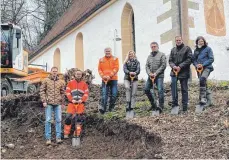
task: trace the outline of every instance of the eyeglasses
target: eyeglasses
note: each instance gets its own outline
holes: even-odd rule
[[[151,48],[156,48],[158,46],[151,46]]]

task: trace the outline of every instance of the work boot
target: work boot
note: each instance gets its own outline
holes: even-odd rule
[[[46,145],[51,145],[51,140],[47,140],[46,143]]]
[[[207,102],[206,106],[212,106],[212,97],[210,89],[207,89],[206,94]]]
[[[183,105],[182,109],[183,107],[183,112],[187,112],[188,105],[187,107],[187,105]]]
[[[201,105],[205,105],[207,103],[206,94],[206,87],[200,87],[200,103]]]
[[[159,104],[159,107],[158,108],[161,114],[163,112],[164,104]]]
[[[159,107],[157,107],[157,103],[153,102],[151,102],[151,107],[147,110],[150,111],[155,110]]]
[[[62,138],[57,138],[56,141],[57,144],[59,144],[63,142],[61,139]]]
[[[69,135],[64,135],[64,139],[68,139],[69,137]]]

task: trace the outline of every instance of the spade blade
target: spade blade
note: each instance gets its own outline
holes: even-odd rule
[[[173,115],[177,115],[179,111],[179,106],[176,106],[172,108],[171,113]]]

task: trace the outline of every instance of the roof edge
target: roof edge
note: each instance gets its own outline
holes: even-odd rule
[[[77,21],[65,29],[59,34],[52,39],[46,44],[33,53],[32,52],[29,56],[29,61],[33,60],[34,58],[40,54],[40,52],[44,51],[46,49],[60,38],[72,30],[83,22],[97,11],[110,2],[113,1],[113,0],[105,0],[105,1],[97,5],[84,15]],[[114,0],[115,1],[117,0]]]

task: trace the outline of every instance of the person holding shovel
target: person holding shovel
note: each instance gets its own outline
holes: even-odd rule
[[[148,57],[147,59],[146,66],[146,72],[148,76],[145,87],[145,92],[151,104],[151,106],[150,110],[152,110],[152,115],[158,115],[163,111],[164,105],[164,72],[166,68],[166,58],[165,54],[159,51],[159,47],[157,42],[152,42],[150,45],[152,51]],[[157,99],[154,93],[154,87],[156,84],[158,89],[159,105],[157,103]]]
[[[214,58],[212,49],[208,46],[206,41],[204,37],[200,36],[196,38],[196,49],[194,50],[194,54],[192,58],[193,62],[193,64],[196,68],[199,79],[199,84],[200,88],[199,93],[199,104],[197,107],[197,113],[199,108],[201,112],[203,108],[205,106],[210,106],[212,102],[211,101],[211,93],[209,89],[207,87],[207,79],[212,71],[214,70],[212,63],[214,62]]]
[[[105,48],[104,52],[105,54],[106,55],[99,60],[98,69],[99,75],[101,76],[102,80],[102,98],[101,103],[99,107],[99,110],[101,114],[104,114],[106,111],[107,102],[108,98],[108,89],[109,89],[111,94],[110,98],[109,107],[109,111],[113,111],[113,109],[114,109],[118,91],[117,85],[118,83],[118,78],[119,62],[118,58],[112,55],[112,51],[111,48]]]
[[[83,72],[80,70],[76,70],[75,73],[74,79],[68,82],[66,89],[66,95],[68,99],[69,103],[67,109],[67,114],[64,127],[64,137],[65,139],[69,138],[69,135],[71,130],[72,120],[76,121],[75,122],[75,130],[74,132],[72,144],[75,145],[79,145],[80,143],[80,138],[82,131],[82,127],[85,120],[84,114],[85,112],[85,102],[87,101],[89,94],[88,85],[82,79]],[[76,140],[76,142],[73,141]]]
[[[133,118],[134,116],[134,112],[133,110],[135,106],[135,102],[137,89],[138,85],[138,76],[140,73],[140,63],[137,59],[135,52],[131,50],[132,51],[129,51],[126,58],[124,62],[123,69],[125,74],[124,79],[124,83],[126,91],[126,103],[127,101],[126,110],[126,117],[129,118]]]
[[[181,86],[182,98],[182,102],[183,112],[187,112],[188,104],[188,80],[190,76],[190,66],[192,62],[192,51],[190,47],[184,45],[183,41],[181,36],[176,36],[175,38],[176,46],[173,48],[172,49],[169,58],[169,64],[171,68],[171,72],[170,74],[171,78],[172,102],[172,107],[171,114],[178,114],[179,110],[178,99],[177,82],[179,79]]]

